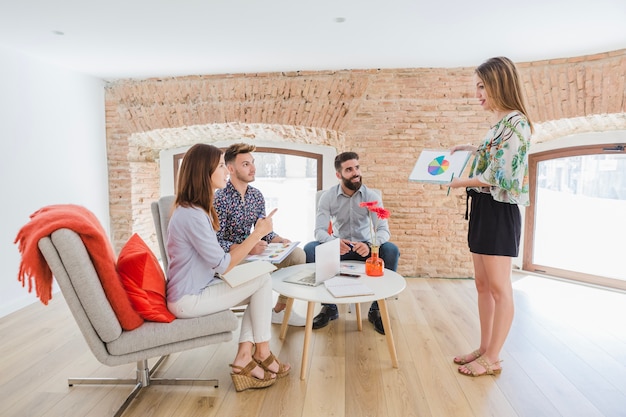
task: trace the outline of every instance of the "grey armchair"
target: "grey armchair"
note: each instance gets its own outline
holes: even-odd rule
[[[151,209],[155,226],[157,239],[161,255],[161,260],[166,274],[167,274],[168,264],[168,258],[166,249],[167,233],[168,226],[175,199],[175,196],[170,195],[162,197],[157,201],[151,203]]]
[[[129,331],[123,330],[105,294],[95,268],[83,242],[78,234],[68,229],[58,229],[49,236],[41,238],[38,242],[38,246],[51,270],[76,321],[91,351],[102,364],[113,366],[137,362],[136,379],[92,378],[70,378],[67,383],[71,386],[81,384],[130,384],[136,386],[114,416],[119,417],[142,389],[152,384],[164,385],[169,384],[197,384],[218,386],[218,381],[214,379],[163,379],[150,377],[156,369],[169,354],[212,344],[230,341],[234,330],[238,327],[238,320],[230,310],[191,319],[177,319],[169,323],[145,322],[136,329]],[[148,359],[160,357],[152,369],[148,368]]]

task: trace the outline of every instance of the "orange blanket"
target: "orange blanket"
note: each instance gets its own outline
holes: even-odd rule
[[[84,207],[73,205],[50,205],[42,208],[31,215],[29,222],[20,229],[15,240],[22,257],[18,274],[18,279],[24,287],[28,280],[28,291],[31,293],[34,279],[37,296],[45,306],[52,297],[52,273],[37,245],[41,238],[49,235],[56,230],[63,228],[71,229],[79,234],[91,258],[99,277],[106,295],[122,326],[126,330],[131,330],[140,326],[144,321],[132,307],[116,270],[116,258],[105,232],[95,215]]]

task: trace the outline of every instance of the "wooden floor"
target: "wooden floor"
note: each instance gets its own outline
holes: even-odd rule
[[[361,333],[357,331],[354,312],[348,313],[346,306],[340,306],[340,318],[327,327],[314,332],[311,344],[311,360],[307,381],[299,381],[300,361],[304,332],[302,328],[290,328],[284,344],[278,340],[279,325],[273,326],[272,350],[281,360],[293,363],[293,373],[268,389],[236,393],[229,376],[228,364],[234,357],[236,341],[171,355],[162,365],[158,377],[218,377],[221,387],[149,386],[131,405],[124,416],[186,417],[191,416],[339,416],[418,416],[423,417],[506,416],[626,416],[626,295],[545,278],[515,274],[516,317],[502,356],[503,373],[497,377],[470,378],[458,374],[451,360],[455,354],[469,352],[478,346],[478,329],[475,292],[472,280],[408,279],[407,289],[396,299],[388,302],[399,359],[399,369],[392,368],[385,340],[366,322]],[[111,416],[131,390],[128,386],[67,386],[67,377],[134,377],[134,364],[112,368],[99,364],[89,351],[61,295],[57,293],[48,307],[37,303],[0,319],[0,417],[60,417]],[[365,320],[368,306],[362,306]]]

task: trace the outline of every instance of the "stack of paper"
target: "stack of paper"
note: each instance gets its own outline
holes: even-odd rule
[[[335,277],[324,282],[325,286],[332,295],[337,298],[368,295],[374,295],[374,292],[366,285],[357,281],[353,278]]]

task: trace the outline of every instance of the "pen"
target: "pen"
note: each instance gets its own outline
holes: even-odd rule
[[[450,181],[451,183],[454,177],[454,173],[452,173],[451,179]],[[450,187],[448,187],[447,194],[448,197],[450,192]]]
[[[353,251],[354,249],[354,245],[351,243],[346,243],[347,246]]]
[[[355,278],[359,278],[361,276],[358,274],[354,274],[341,272],[339,275],[342,276]]]

